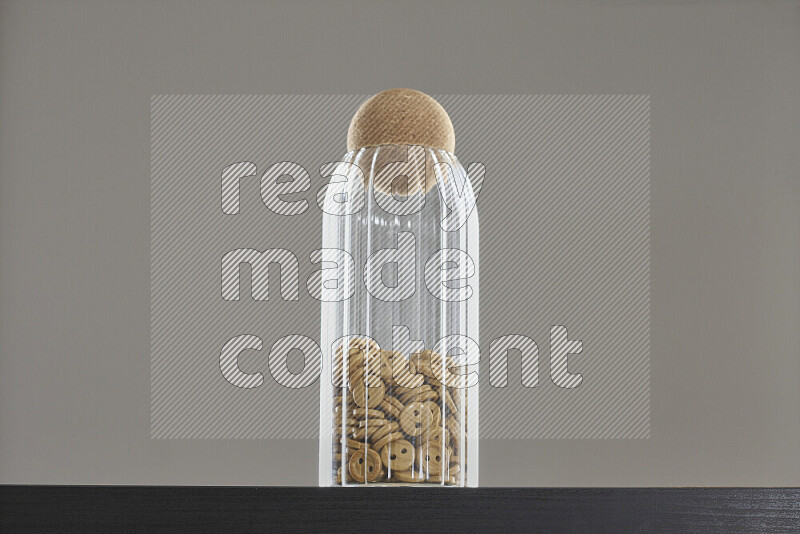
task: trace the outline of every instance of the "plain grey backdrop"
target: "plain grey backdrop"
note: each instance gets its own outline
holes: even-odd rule
[[[651,438],[647,440],[482,440],[481,485],[543,486],[800,485],[800,110],[800,2],[510,2],[138,2],[82,1],[2,1],[0,10],[0,483],[315,485],[317,478],[317,440],[150,440],[150,114],[150,97],[155,94],[368,94],[392,87],[413,87],[432,94],[647,94],[651,95],[651,349]],[[527,302],[508,302],[523,311]],[[505,187],[526,187],[509,179]]]

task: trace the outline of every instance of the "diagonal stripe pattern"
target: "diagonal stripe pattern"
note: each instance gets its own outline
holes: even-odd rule
[[[650,98],[644,95],[447,95],[434,97],[448,110],[457,131],[456,151],[473,179],[482,181],[478,205],[481,222],[481,437],[490,439],[557,438],[611,439],[649,437],[650,263]],[[347,124],[366,95],[276,95],[238,96],[166,95],[151,99],[151,435],[155,438],[196,439],[315,438],[318,432],[319,396],[316,384],[302,388],[281,386],[270,374],[269,349],[277,343],[284,356],[298,342],[312,354],[315,347],[303,339],[319,340],[319,305],[304,285],[321,266],[308,260],[312,251],[321,247],[320,190],[328,180],[317,172],[324,163],[343,161]],[[292,251],[300,263],[293,269],[300,283],[298,300],[281,299],[280,271],[272,270],[270,300],[254,300],[250,295],[266,292],[266,269],[258,270],[255,278],[243,267],[238,285],[240,300],[225,300],[220,292],[222,258],[237,249]],[[538,387],[523,386],[518,351],[508,351],[508,387],[489,387],[489,342],[508,334],[525,335],[539,345]],[[567,340],[582,340],[582,352],[567,357],[567,372],[583,376],[578,388],[557,387],[550,378],[551,328],[563,324]],[[289,189],[262,187],[261,178],[272,165],[290,161],[309,171],[311,190],[284,195],[271,211],[262,200]],[[245,375],[263,374],[263,383],[257,388],[235,387],[224,378],[233,363],[220,367],[220,354],[227,341],[243,335],[237,366]],[[308,361],[301,375],[281,374],[284,383],[304,384],[314,365]],[[486,168],[473,174],[468,162],[481,162]],[[355,283],[362,283],[363,265],[356,265]],[[300,171],[285,163],[272,172]],[[528,365],[524,370],[530,386],[533,371]]]

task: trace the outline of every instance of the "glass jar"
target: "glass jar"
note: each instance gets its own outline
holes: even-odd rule
[[[382,145],[350,151],[341,162],[322,167],[323,174],[331,177],[323,203],[323,240],[321,282],[321,345],[324,356],[320,393],[319,485],[324,486],[400,485],[478,486],[478,314],[479,286],[478,221],[473,190],[465,170],[451,152],[413,145]]]

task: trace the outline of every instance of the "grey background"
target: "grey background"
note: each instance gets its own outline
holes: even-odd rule
[[[800,485],[800,188],[798,177],[800,9],[797,2],[688,2],[404,3],[62,2],[2,2],[0,11],[0,483],[196,484],[316,484],[316,440],[149,440],[149,103],[151,94],[353,94],[406,85],[435,94],[651,94],[652,144],[652,269],[651,438],[647,440],[588,440],[482,441],[480,482],[484,485]]]

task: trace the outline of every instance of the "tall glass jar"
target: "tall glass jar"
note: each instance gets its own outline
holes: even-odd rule
[[[323,203],[323,251],[318,259],[322,264],[321,345],[324,357],[320,394],[319,486],[406,485],[478,486],[478,363],[479,235],[474,193],[466,172],[452,152],[414,145],[369,146],[349,152],[342,161],[322,168],[331,178]]]

